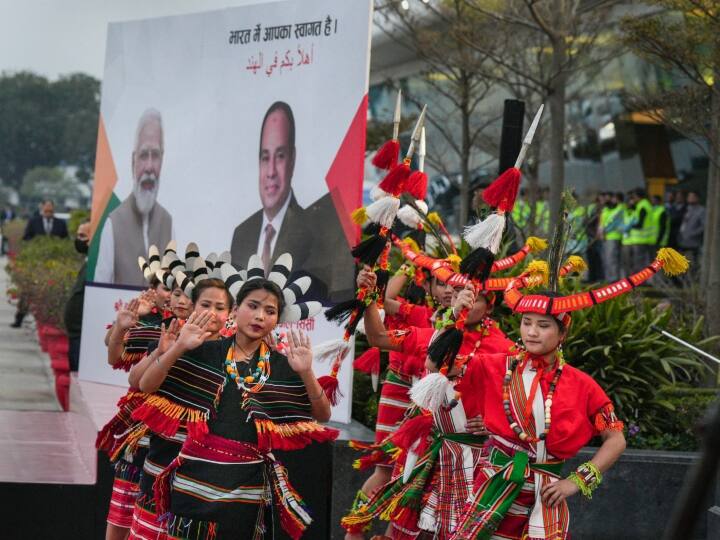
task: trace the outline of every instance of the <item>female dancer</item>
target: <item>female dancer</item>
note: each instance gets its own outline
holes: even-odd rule
[[[210,340],[218,335],[227,314],[225,290],[206,288],[198,296],[194,313],[162,355],[146,369],[139,386],[156,397],[137,417],[143,417],[150,427],[169,433],[182,419],[187,423],[188,436],[178,456],[156,480],[154,490],[158,515],[167,515],[168,538],[262,538],[266,531],[274,533],[273,509],[279,516],[281,526],[294,538],[298,539],[311,520],[300,499],[289,484],[285,470],[270,453],[274,449],[299,449],[314,441],[326,441],[334,438],[336,433],[317,424],[314,419],[325,421],[330,417],[330,405],[312,371],[312,354],[306,337],[291,332],[286,356],[268,347],[265,342],[286,309],[284,293],[275,281],[255,277],[242,284],[237,294],[237,304],[233,313],[238,332],[233,338]],[[289,311],[307,316],[317,309],[304,308]],[[271,272],[269,277],[287,276],[290,272]],[[253,277],[256,263],[246,274]]]
[[[488,461],[476,477],[475,489],[453,539],[495,538],[565,540],[568,535],[569,517],[566,498],[580,492],[589,498],[602,481],[602,476],[615,462],[625,449],[623,423],[616,418],[612,402],[592,377],[564,363],[562,344],[571,325],[571,311],[588,308],[630,291],[654,276],[661,269],[670,276],[687,271],[688,261],[672,249],[661,248],[649,266],[628,277],[602,287],[562,297],[553,289],[548,293],[524,296],[512,281],[505,293],[506,304],[522,316],[520,329],[523,347],[507,355],[491,355],[479,358],[468,367],[463,383],[481,399],[484,419],[490,433]],[[582,464],[565,479],[559,478],[563,460],[574,457],[591,438],[600,435],[602,444],[591,460]]]
[[[115,475],[107,520],[106,540],[124,540],[128,535],[131,524],[134,504],[139,492],[139,481],[146,448],[142,446],[134,452],[125,452],[123,441],[132,424],[130,417],[132,411],[143,399],[142,393],[138,391],[137,386],[131,385],[129,392],[118,402],[119,412],[101,429],[96,441],[96,448],[107,452],[114,464]],[[151,287],[118,311],[116,319],[106,335],[106,343],[108,347],[108,363],[115,369],[128,370],[145,356],[150,343],[158,339],[163,318],[171,315],[166,309],[171,290],[154,274],[147,272],[146,277]],[[158,255],[155,246],[151,246],[151,254]]]
[[[402,477],[381,487],[364,500],[357,501],[349,515],[342,521],[347,531],[346,540],[363,539],[362,532],[375,516],[392,519],[393,538],[405,533],[407,538],[414,538],[421,528],[439,533],[442,539],[457,521],[467,498],[472,491],[472,470],[479,462],[482,439],[477,436],[483,433],[479,407],[470,406],[464,401],[452,408],[438,412],[437,424],[442,431],[442,443],[434,447],[432,460],[424,459],[425,474],[413,484],[413,511],[402,511],[393,516],[393,508],[399,504],[390,502],[403,485]],[[507,351],[512,345],[488,314],[488,302],[484,294],[469,287],[453,293],[452,310],[457,314],[467,309],[466,330],[456,363],[460,364],[479,351],[491,353]],[[430,342],[438,331],[433,328],[412,328],[391,332],[386,332],[374,302],[366,310],[364,315],[365,327],[369,342],[383,349],[396,350],[425,359]],[[427,414],[413,415],[411,431],[430,431],[434,418]],[[375,287],[375,274],[365,267],[358,275],[358,286]],[[378,448],[358,462],[362,465],[384,459],[385,454]],[[452,480],[443,475],[449,470],[459,469],[460,474]],[[402,428],[390,439],[406,437],[407,428]],[[419,508],[423,508],[423,520],[420,520]],[[381,506],[377,501],[388,502]]]

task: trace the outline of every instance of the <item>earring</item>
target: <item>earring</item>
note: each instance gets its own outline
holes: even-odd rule
[[[515,342],[515,348],[520,352],[524,352],[526,349],[522,340],[520,337],[518,337]]]
[[[557,347],[556,356],[559,363],[561,365],[565,364],[562,342],[560,342]]]

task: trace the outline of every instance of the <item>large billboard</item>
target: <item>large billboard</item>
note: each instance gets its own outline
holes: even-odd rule
[[[188,242],[197,242],[203,255],[231,250],[234,265],[244,268],[250,255],[257,253],[268,264],[284,251],[293,254],[294,266],[315,278],[309,296],[327,305],[353,295],[351,246],[359,235],[348,214],[361,203],[365,139],[371,15],[371,0],[292,0],[257,4],[198,14],[110,24],[108,34],[91,223],[93,234],[89,258],[80,365],[80,378],[113,384],[127,384],[127,376],[108,368],[103,340],[105,325],[114,319],[115,305],[130,298],[145,285],[136,261],[153,243],[162,250],[170,239],[176,239],[180,254]],[[340,373],[341,390],[346,398],[334,409],[333,420],[350,421],[351,362]],[[341,331],[319,317],[305,325],[314,343],[341,336]],[[317,375],[329,373],[330,365],[315,365]]]

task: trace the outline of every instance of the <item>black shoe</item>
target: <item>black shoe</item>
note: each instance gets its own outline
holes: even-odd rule
[[[20,328],[22,327],[22,323],[20,322],[15,322],[8,325],[12,328]]]

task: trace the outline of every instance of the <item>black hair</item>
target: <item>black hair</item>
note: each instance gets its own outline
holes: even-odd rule
[[[272,113],[279,110],[283,112],[288,120],[289,126],[288,143],[290,149],[294,151],[295,145],[295,122],[291,107],[286,103],[282,101],[275,101],[269,108],[265,114],[262,122],[261,129],[259,147],[259,156],[262,152],[262,141],[265,125],[268,118]]]
[[[281,289],[276,283],[267,279],[261,278],[259,279],[253,279],[244,283],[238,292],[236,298],[236,304],[239,306],[246,297],[253,291],[262,290],[266,291],[274,295],[278,301],[278,315],[285,309],[285,300]]]
[[[225,292],[228,304],[228,309],[233,308],[233,299],[223,280],[216,278],[209,278],[203,280],[196,284],[191,293],[191,299],[194,305],[197,303],[203,291],[210,288],[214,288],[221,289]]]
[[[153,274],[149,282],[152,289],[156,289],[158,285],[162,284],[164,285],[160,279],[158,278],[156,274]]]
[[[647,194],[644,188],[635,188],[633,191],[634,194],[639,198],[646,198]]]
[[[52,199],[46,198],[41,201],[41,205],[43,205],[43,206],[47,203],[49,203],[53,205],[54,208],[55,204],[53,200]]]
[[[616,192],[615,195],[616,197],[620,202],[624,202],[625,198],[624,194],[621,192]]]

